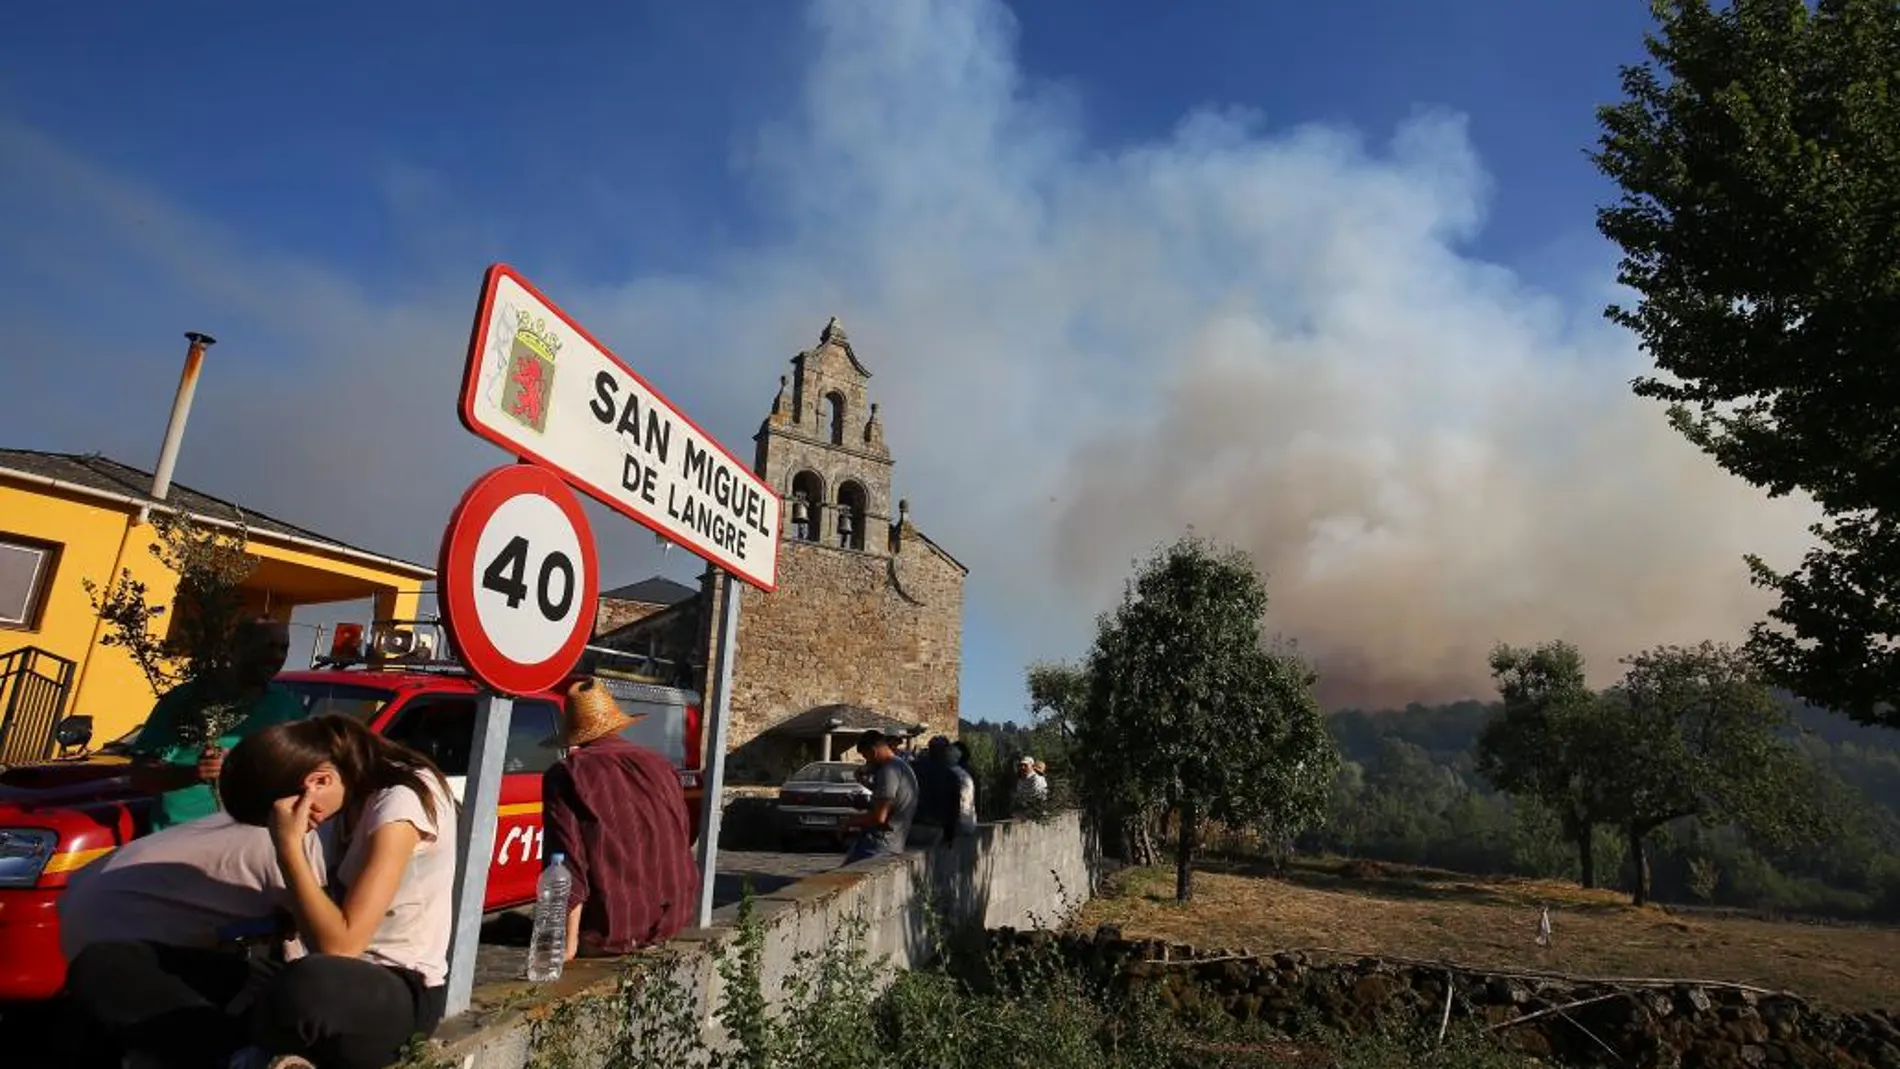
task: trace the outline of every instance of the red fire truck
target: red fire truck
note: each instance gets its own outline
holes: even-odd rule
[[[136,732],[86,753],[83,725],[63,726],[61,744],[82,751],[78,756],[0,770],[0,1004],[44,999],[56,993],[65,978],[57,931],[57,900],[72,873],[147,830],[151,798],[130,788],[128,747]],[[280,673],[276,680],[300,696],[308,715],[341,714],[359,719],[381,734],[427,754],[442,769],[459,797],[469,771],[478,685],[453,663],[428,660],[433,643],[384,625],[366,658],[350,648],[362,631],[348,626],[339,629],[333,655],[311,670]],[[517,696],[507,742],[486,905],[491,912],[533,902],[543,852],[541,775],[563,755],[559,732],[560,693]],[[596,651],[583,665],[607,685],[627,713],[640,718],[624,735],[669,757],[679,769],[696,837],[701,814],[700,703],[697,693],[659,683],[639,671],[615,671],[607,665],[627,658],[611,651]]]

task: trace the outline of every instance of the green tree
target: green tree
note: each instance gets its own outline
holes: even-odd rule
[[[1604,697],[1600,734],[1606,759],[1598,770],[1611,803],[1611,817],[1628,837],[1631,897],[1638,906],[1648,902],[1652,882],[1646,840],[1657,828],[1689,817],[1708,824],[1735,823],[1775,841],[1796,841],[1811,836],[1813,781],[1807,761],[1782,735],[1788,715],[1761,676],[1759,666],[1742,650],[1706,642],[1693,647],[1661,647],[1626,659],[1627,671],[1620,684]]]
[[[1102,618],[1087,662],[1088,698],[1078,717],[1076,754],[1087,793],[1122,813],[1140,813],[1160,804],[1181,814],[1176,859],[1176,899],[1189,901],[1200,823],[1211,818],[1236,827],[1269,825],[1294,833],[1320,819],[1337,768],[1337,755],[1311,690],[1315,677],[1306,663],[1265,649],[1259,627],[1268,602],[1265,586],[1245,554],[1189,536],[1160,551],[1140,568],[1118,609]]]
[[[256,561],[247,552],[247,533],[241,526],[234,534],[204,527],[183,513],[153,517],[156,540],[147,548],[152,557],[178,577],[170,607],[150,601],[148,587],[127,568],[104,588],[89,579],[81,580],[95,611],[107,626],[100,644],[124,649],[145,676],[156,697],[186,681],[203,680],[216,692],[231,674],[238,653],[234,639],[245,608],[242,585],[256,569]]]
[[[1623,102],[1601,109],[1598,165],[1622,190],[1618,202],[1599,211],[1598,228],[1623,249],[1619,280],[1640,295],[1636,308],[1611,306],[1607,316],[1635,332],[1660,374],[1635,380],[1637,394],[1667,401],[1673,426],[1726,469],[1777,496],[1803,490],[1824,510],[1817,546],[1792,573],[1749,559],[1758,584],[1778,590],[1780,602],[1753,634],[1751,648],[1778,684],[1863,722],[1900,726],[1900,437],[1893,432],[1900,399],[1892,342],[1900,316],[1900,96],[1895,83],[1900,16],[1891,0],[1731,0],[1718,9],[1708,0],[1663,0],[1653,5],[1659,28],[1646,39],[1651,61],[1622,70]]]
[[[1043,724],[1051,726],[1065,738],[1072,737],[1088,695],[1088,683],[1085,669],[1081,665],[1056,662],[1039,662],[1030,665],[1025,676],[1030,699],[1029,711]]]
[[[1601,759],[1598,698],[1585,684],[1583,657],[1573,644],[1552,641],[1534,648],[1496,647],[1489,663],[1503,701],[1503,710],[1483,727],[1477,745],[1477,770],[1497,789],[1521,798],[1535,799],[1556,816],[1564,837],[1577,851],[1582,887],[1596,887],[1594,832],[1606,819],[1608,805],[1595,767]]]

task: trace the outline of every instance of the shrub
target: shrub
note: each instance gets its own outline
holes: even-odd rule
[[[1283,1039],[1224,1017],[1169,1010],[1151,991],[1113,992],[1092,982],[1065,958],[1058,939],[1013,948],[1004,956],[976,950],[977,940],[948,938],[944,959],[930,970],[901,973],[879,994],[879,965],[865,950],[865,922],[850,923],[824,950],[798,955],[775,1004],[765,995],[765,934],[748,899],[741,905],[738,940],[718,966],[726,994],[714,1017],[726,1033],[724,1044],[707,1043],[689,999],[663,966],[622,980],[619,1004],[594,1019],[617,1021],[625,1033],[611,1043],[614,1069],[920,1069],[991,1069],[996,1066],[1033,1065],[1040,1069],[1233,1069],[1274,1064]],[[1489,1069],[1514,1064],[1483,1035],[1454,1032],[1447,1044],[1423,1032],[1396,1031],[1361,1039],[1315,1034],[1302,1044],[1326,1048],[1341,1069]],[[580,1062],[570,1040],[584,1028],[574,1015],[555,1014],[537,1038],[536,1069],[565,1069]]]

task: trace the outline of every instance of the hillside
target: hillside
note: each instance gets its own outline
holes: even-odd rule
[[[1343,709],[1328,716],[1328,725],[1343,761],[1322,823],[1294,844],[1304,854],[1329,854],[1487,875],[1577,881],[1578,859],[1549,811],[1499,794],[1475,770],[1477,738],[1497,705],[1466,701],[1375,712]],[[1660,830],[1649,841],[1654,896],[1657,901],[1809,916],[1900,922],[1900,731],[1859,726],[1846,718],[1790,702],[1789,737],[1811,761],[1831,831],[1826,843],[1792,847],[1757,841],[1742,827],[1704,827],[1685,820]],[[965,721],[961,736],[972,752],[986,815],[1002,815],[1013,782],[1010,762],[1024,752],[1050,759],[1051,782],[1060,790],[1073,780],[1066,740],[1055,727]],[[1606,887],[1623,887],[1627,844],[1606,826],[1598,830],[1595,857],[1599,882]],[[1258,851],[1258,841],[1225,843],[1226,833],[1216,829],[1209,847]]]
[[[1345,764],[1334,791],[1325,826],[1300,841],[1305,850],[1490,874],[1576,879],[1576,859],[1558,839],[1550,815],[1497,794],[1475,771],[1475,741],[1496,706],[1471,701],[1382,712],[1340,711],[1328,720]],[[1792,703],[1790,736],[1813,763],[1836,830],[1829,843],[1786,850],[1754,841],[1740,828],[1702,828],[1686,822],[1662,830],[1654,844],[1655,891],[1660,900],[1845,917],[1900,919],[1900,732],[1857,725],[1845,718]],[[1598,872],[1605,885],[1619,886],[1624,855],[1623,842],[1606,828],[1599,834]]]
[[[1598,977],[1637,977],[1726,981],[1794,991],[1841,1010],[1900,1007],[1900,930],[1874,927],[1771,922],[1655,908],[1632,909],[1615,893],[1583,891],[1572,884],[1520,879],[1480,879],[1443,872],[1355,862],[1295,862],[1285,880],[1210,865],[1197,875],[1195,901],[1184,907],[1172,902],[1172,872],[1137,869],[1083,910],[1076,924],[1086,931],[1106,923],[1122,927],[1124,935],[1260,954],[1292,949],[1447,961],[1479,968],[1502,968]],[[1539,909],[1551,906],[1554,940],[1549,950],[1535,946]]]

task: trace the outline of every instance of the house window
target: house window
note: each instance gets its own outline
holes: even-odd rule
[[[58,547],[53,544],[0,534],[0,628],[34,630],[38,628],[47,592],[57,565]]]

